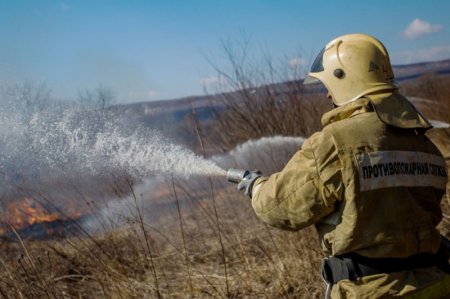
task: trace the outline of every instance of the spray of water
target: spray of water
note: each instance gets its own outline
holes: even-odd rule
[[[259,139],[250,140],[238,145],[228,153],[224,155],[213,156],[212,160],[225,169],[230,168],[257,169],[267,174],[280,170],[285,164],[300,147],[306,139],[302,137],[286,136],[272,136],[270,137],[263,137]]]
[[[150,132],[143,134],[137,131],[131,136],[124,136],[115,130],[101,134],[100,133],[94,147],[95,156],[103,156],[116,167],[123,169],[132,175],[140,177],[155,174],[160,174],[173,175],[186,178],[192,175],[225,175],[225,171],[211,161],[206,160],[181,146],[173,144],[166,140],[156,132]]]
[[[0,121],[3,125],[0,129],[0,172],[36,178],[54,176],[63,176],[69,174],[78,173],[95,176],[112,173],[125,174],[140,178],[152,175],[172,175],[186,178],[192,175],[225,175],[225,171],[211,161],[206,160],[183,147],[172,143],[156,131],[145,128],[141,125],[131,122],[122,115],[104,110],[82,108],[78,106],[58,105],[41,109],[30,107],[24,110],[16,105],[4,105],[0,110]]]

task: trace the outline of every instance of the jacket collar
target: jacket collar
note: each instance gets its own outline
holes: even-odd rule
[[[373,111],[373,109],[369,99],[367,98],[361,98],[351,102],[343,106],[338,107],[326,113],[322,117],[321,122],[324,127],[332,123],[349,118],[359,114],[368,112]]]
[[[394,127],[405,129],[419,129],[426,130],[432,128],[432,126],[428,120],[420,113],[408,99],[397,92],[387,92],[383,93],[371,94],[352,102],[334,109],[324,114],[322,118],[322,124],[324,127],[334,122],[349,118],[359,114],[374,111],[376,112],[379,119],[387,125]]]

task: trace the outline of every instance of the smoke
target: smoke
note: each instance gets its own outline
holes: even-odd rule
[[[161,213],[161,209],[155,201],[156,197],[161,195],[156,191],[162,188],[168,188],[167,182],[163,176],[155,176],[147,179],[133,187],[133,193],[126,196],[113,198],[108,199],[104,207],[96,211],[96,217],[87,218],[83,221],[82,225],[85,230],[92,233],[96,233],[100,230],[112,230],[134,221],[144,214],[146,219],[150,219],[154,220],[159,218]],[[170,205],[175,204],[171,201],[167,201],[166,205],[171,209]],[[143,203],[144,197],[145,195],[145,203]]]
[[[280,170],[304,142],[305,138],[301,137],[283,136],[274,136],[270,137],[264,137],[254,140],[249,140],[236,146],[235,148],[225,155],[215,156],[211,158],[214,161],[224,169],[231,168],[257,169],[267,173],[271,173]]]

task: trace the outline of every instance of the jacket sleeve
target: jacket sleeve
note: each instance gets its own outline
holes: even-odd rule
[[[302,149],[297,152],[286,165],[283,170],[268,177],[264,177],[257,180],[253,188],[252,206],[258,217],[270,225],[287,230],[298,230],[318,222],[324,217],[334,211],[336,202],[340,200],[343,195],[343,188],[341,169],[341,163],[332,137],[321,132],[313,134],[303,145]]]

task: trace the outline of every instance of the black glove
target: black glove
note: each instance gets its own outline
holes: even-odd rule
[[[246,195],[250,198],[252,198],[252,191],[253,185],[258,178],[262,176],[262,173],[259,171],[249,171],[249,172],[238,184],[238,190],[244,190],[245,195]]]

